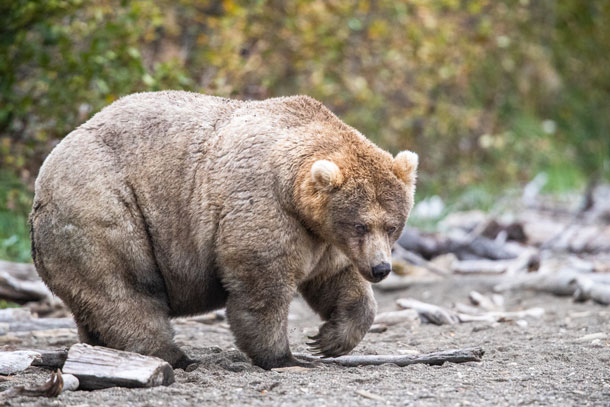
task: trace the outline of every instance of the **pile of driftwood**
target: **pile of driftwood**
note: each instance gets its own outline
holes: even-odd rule
[[[393,325],[404,324],[416,325],[422,323],[429,323],[437,325],[448,325],[460,323],[481,322],[491,324],[509,322],[524,327],[528,324],[527,319],[538,319],[544,315],[545,309],[538,307],[515,311],[506,311],[504,307],[504,300],[501,295],[495,294],[490,297],[484,295],[476,291],[471,291],[469,295],[470,304],[462,303],[456,303],[454,309],[451,309],[409,298],[397,299],[396,304],[400,310],[380,313],[376,316],[374,324],[371,329],[372,333],[383,332]]]
[[[520,216],[507,217],[491,216],[479,211],[456,213],[449,215],[440,225],[440,232],[426,233],[414,228],[407,227],[393,249],[394,274],[378,285],[378,289],[387,291],[404,289],[425,278],[433,280],[458,275],[490,275],[499,277],[496,292],[524,289],[574,297],[575,302],[591,300],[604,305],[610,304],[610,207],[603,209],[591,209],[592,213],[571,214],[567,212],[556,213],[548,209],[519,207]]]

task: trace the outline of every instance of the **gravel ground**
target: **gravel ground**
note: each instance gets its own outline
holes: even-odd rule
[[[230,331],[225,324],[206,325],[188,320],[175,320],[176,340],[191,355],[202,360],[202,364],[192,372],[176,370],[176,383],[170,386],[147,389],[115,388],[90,392],[67,392],[54,399],[29,398],[21,397],[6,401],[4,405],[45,406],[111,406],[269,405],[324,406],[371,405],[443,406],[519,405],[610,406],[610,308],[590,303],[576,304],[569,299],[525,292],[505,294],[507,311],[541,306],[547,311],[542,319],[529,319],[526,327],[511,323],[502,323],[494,327],[479,322],[447,326],[398,324],[379,334],[369,333],[353,353],[366,354],[401,354],[480,346],[486,351],[482,361],[434,366],[414,365],[402,368],[392,365],[351,368],[325,365],[302,372],[269,372],[253,366],[234,347]],[[406,290],[389,294],[376,292],[380,311],[394,311],[396,298],[409,297],[449,307],[458,302],[467,302],[467,294],[472,288],[488,294],[493,280],[480,278],[460,277],[431,284],[417,284]],[[291,310],[290,335],[293,352],[306,352],[306,336],[315,332],[320,320],[297,298]],[[76,332],[69,330],[60,335],[33,336],[11,346],[18,348],[55,348],[76,342]],[[31,368],[0,383],[0,391],[14,384],[40,384],[49,377],[49,371]],[[602,332],[608,335],[604,339],[577,341],[585,335]]]

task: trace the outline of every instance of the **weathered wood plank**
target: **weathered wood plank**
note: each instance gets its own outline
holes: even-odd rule
[[[165,361],[156,357],[144,356],[139,354],[83,344],[76,344],[71,347],[68,353],[68,357],[63,368],[63,372],[76,376],[80,382],[80,389],[91,390],[112,387],[153,387],[161,385],[168,385],[174,383],[174,375],[171,366]]]

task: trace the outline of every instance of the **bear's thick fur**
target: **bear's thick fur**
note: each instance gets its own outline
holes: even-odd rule
[[[376,305],[369,282],[379,281],[390,271],[390,248],[404,226],[413,202],[417,154],[406,151],[394,158],[341,121],[316,100],[303,96],[244,102],[178,91],[133,94],[114,102],[66,137],[45,160],[37,180],[31,222],[32,253],[36,267],[43,280],[72,310],[82,342],[158,356],[181,368],[192,362],[174,343],[169,318],[200,313],[224,307],[238,346],[258,365],[266,369],[299,364],[290,352],[287,336],[288,304],[298,291],[325,321],[311,346],[325,356],[345,355],[359,343],[373,321]]]

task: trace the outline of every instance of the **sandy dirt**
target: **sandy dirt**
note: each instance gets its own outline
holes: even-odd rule
[[[176,340],[192,356],[203,361],[195,371],[175,370],[176,382],[170,386],[147,389],[115,388],[90,392],[67,392],[54,399],[29,398],[21,397],[6,401],[4,405],[45,406],[112,406],[268,405],[325,406],[381,405],[430,406],[505,405],[610,406],[610,308],[590,303],[576,304],[571,299],[520,291],[505,294],[507,311],[541,306],[547,311],[541,319],[528,319],[525,327],[512,322],[502,323],[494,327],[481,323],[438,326],[428,324],[391,326],[385,333],[369,334],[353,352],[360,354],[404,354],[479,346],[486,350],[482,362],[434,366],[416,365],[405,367],[390,365],[349,368],[325,365],[302,372],[279,373],[252,366],[246,357],[234,349],[232,333],[224,323],[208,325],[186,320],[175,320]],[[457,302],[467,302],[467,294],[472,288],[488,294],[495,280],[487,278],[458,277],[433,284],[416,284],[408,289],[391,293],[375,292],[381,311],[396,310],[395,299],[409,297],[448,307]],[[290,336],[293,352],[307,352],[306,335],[314,334],[320,321],[300,299],[295,299],[291,312]],[[76,332],[70,330],[61,335],[33,336],[11,346],[15,348],[56,348],[76,343]],[[31,368],[0,383],[0,391],[12,385],[43,383],[50,372],[37,368]],[[600,332],[607,335],[604,339],[579,341],[583,336]]]

